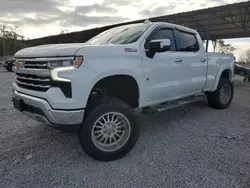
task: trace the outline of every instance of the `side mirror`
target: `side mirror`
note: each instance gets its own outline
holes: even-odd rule
[[[169,39],[158,39],[156,40],[152,40],[150,41],[149,50],[153,52],[164,52],[170,50],[171,42]]]

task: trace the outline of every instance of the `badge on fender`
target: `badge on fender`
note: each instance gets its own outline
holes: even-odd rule
[[[137,52],[137,49],[133,48],[124,48],[124,52]]]

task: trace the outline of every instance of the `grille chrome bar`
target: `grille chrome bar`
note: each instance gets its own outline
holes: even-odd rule
[[[52,79],[48,79],[44,78],[46,79],[36,78],[31,78],[17,75],[17,78],[20,79],[28,80],[35,81],[48,82],[52,81],[50,80]]]
[[[27,61],[23,63],[23,67],[25,68],[40,69],[49,69],[48,63],[46,62],[41,61],[43,62],[40,61],[38,62],[39,61],[32,62],[34,61]]]
[[[16,81],[18,84],[32,87],[44,88],[48,89],[52,86],[50,85],[39,85],[41,84],[37,85],[33,84],[19,81],[20,80],[16,80]]]
[[[50,71],[51,70],[45,69],[39,69],[23,68],[19,68],[21,69],[16,69],[15,72],[21,74],[33,75],[41,77],[49,77],[51,76]]]
[[[41,61],[46,62],[52,61],[63,60],[72,60],[75,58],[73,57],[57,57],[53,58],[29,58],[31,59],[27,58],[23,58],[25,59],[20,58],[20,60],[18,57],[18,61],[23,61],[32,62],[30,61],[35,62],[40,62],[38,61],[43,62]]]
[[[46,63],[42,64],[31,64],[25,63],[24,67],[25,65],[25,67],[28,66],[41,67],[47,67],[47,64]]]

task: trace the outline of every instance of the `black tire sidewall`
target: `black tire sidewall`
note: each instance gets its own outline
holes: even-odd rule
[[[238,72],[240,73],[239,74],[240,76],[244,76],[245,74],[246,73],[242,70]]]
[[[12,72],[11,67],[7,66],[6,69],[8,72]]]
[[[83,149],[87,154],[93,158],[98,160],[105,161],[115,160],[120,158],[125,155],[132,149],[136,142],[139,136],[140,129],[138,120],[136,115],[134,111],[131,107],[115,98],[115,103],[114,100],[110,103],[108,102],[102,103],[98,106],[89,114],[87,118],[84,122],[78,135],[79,137],[80,143]],[[122,114],[129,120],[131,128],[131,132],[129,138],[127,142],[123,147],[116,151],[112,152],[105,152],[98,149],[95,145],[92,140],[91,135],[92,128],[96,120],[102,115],[109,112],[118,112]]]
[[[6,68],[7,71],[12,72],[14,71],[12,69],[13,65],[14,64],[8,64],[8,66]]]
[[[228,79],[221,79],[219,83],[216,91],[215,92],[215,98],[212,100],[215,100],[215,105],[216,103],[217,108],[221,109],[225,109],[226,108],[231,104],[234,94],[234,90],[233,83]],[[221,103],[220,98],[220,92],[222,88],[225,85],[229,85],[231,88],[231,95],[229,101],[225,104]]]

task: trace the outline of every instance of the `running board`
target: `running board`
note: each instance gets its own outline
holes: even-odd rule
[[[202,94],[202,95],[193,96],[177,100],[173,101],[171,101],[150,107],[146,107],[142,109],[142,112],[146,114],[150,114],[164,111],[168,110],[184,105],[195,102],[200,101],[206,99],[206,95]]]

